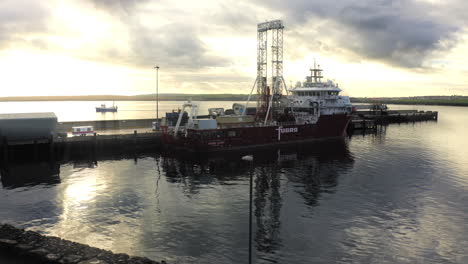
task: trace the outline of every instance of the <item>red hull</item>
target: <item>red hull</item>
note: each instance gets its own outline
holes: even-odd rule
[[[176,138],[172,135],[163,132],[163,141],[166,145],[196,151],[210,151],[230,149],[247,148],[304,141],[338,137],[343,137],[346,133],[346,128],[352,116],[341,113],[336,115],[329,115],[321,116],[316,124],[296,125],[290,125],[281,127],[275,126],[245,127],[226,128],[209,130],[201,130],[187,129],[187,137],[180,136]]]

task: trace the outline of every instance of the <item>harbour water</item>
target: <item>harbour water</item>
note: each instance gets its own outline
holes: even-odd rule
[[[42,112],[55,112],[59,122],[74,121],[107,120],[140,119],[156,118],[156,102],[154,101],[66,101],[38,101],[34,102],[0,102],[0,113],[19,113]],[[164,116],[166,112],[170,112],[181,108],[183,101],[160,101],[158,107],[159,117]],[[233,101],[210,101],[205,102],[200,105],[199,113],[203,115],[208,114],[208,108],[215,107],[232,108]],[[118,112],[101,112],[97,113],[94,108],[103,104],[107,106],[112,106],[114,102],[118,107]]]
[[[208,156],[179,155],[157,152],[136,156],[111,156],[98,160],[87,159],[50,162],[24,162],[5,165],[1,168],[0,209],[0,221],[48,234],[114,251],[143,256],[158,260],[164,259],[170,263],[245,263],[248,255],[248,227],[249,175],[254,176],[253,227],[254,263],[468,263],[468,108],[437,106],[391,106],[390,109],[414,109],[439,111],[439,121],[398,124],[380,127],[375,134],[355,134],[345,139],[238,153],[225,153]],[[132,109],[149,109],[151,102],[134,102],[133,106],[128,102]],[[167,103],[167,107],[160,107],[161,113],[177,107],[181,102]],[[72,114],[56,111],[62,122],[68,120]],[[252,154],[254,159],[251,163],[241,159],[244,154]],[[76,106],[86,103],[94,108],[96,102],[77,102]],[[140,114],[147,110],[133,113],[137,118],[149,118]],[[208,107],[216,107],[220,102],[207,102]],[[233,102],[223,102],[226,108]]]

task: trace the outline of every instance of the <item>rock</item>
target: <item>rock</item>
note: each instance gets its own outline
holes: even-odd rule
[[[4,248],[7,249],[11,248],[17,244],[19,243],[15,240],[5,239],[0,239],[0,248]]]
[[[78,264],[107,264],[107,262],[106,261],[97,259],[98,258],[94,258],[92,259],[91,259],[79,262]]]
[[[19,244],[15,247],[22,252],[28,251],[33,249],[34,247],[28,244]]]
[[[131,257],[126,254],[115,254],[110,251],[96,248],[56,237],[48,236],[44,236],[32,231],[26,231],[19,229],[7,224],[0,225],[0,250],[7,252],[20,258],[31,258],[34,263],[53,263],[76,264],[159,264],[159,263],[143,257]],[[166,263],[164,260],[160,263]]]
[[[117,263],[127,263],[129,258],[130,258],[129,255],[120,253],[119,254],[115,254],[114,257],[114,262]]]
[[[155,262],[147,258],[141,257],[131,257],[128,262],[128,263],[133,264],[155,264],[158,262]]]
[[[103,260],[107,262],[112,263],[114,258],[112,253],[109,251],[104,251],[100,252],[97,256],[97,258]]]
[[[11,225],[7,224],[3,224],[0,228],[0,237],[7,239],[15,240],[19,240],[16,238],[19,237],[24,231],[25,230],[15,228]]]
[[[37,248],[39,249],[34,249],[30,251],[29,252],[30,255],[44,257],[44,259],[46,255],[50,253],[46,250],[42,248]]]
[[[60,254],[56,254],[50,253],[46,255],[46,260],[49,261],[54,261],[52,262],[58,261],[61,257],[61,255]]]
[[[30,245],[34,244],[38,244],[42,242],[44,239],[41,235],[32,231],[26,231],[21,235],[21,239],[22,243],[30,244]]]
[[[96,248],[91,248],[93,247],[85,246],[80,252],[82,253],[80,253],[83,257],[85,259],[93,259],[97,256],[98,256],[101,250]]]
[[[78,255],[66,255],[68,256],[64,256],[60,261],[62,263],[77,263],[82,260],[82,257]]]

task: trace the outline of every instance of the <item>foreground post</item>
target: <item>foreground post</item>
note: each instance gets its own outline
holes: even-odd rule
[[[252,213],[253,183],[253,165],[252,167],[253,157],[250,155],[242,157],[242,161],[243,160],[249,161],[250,165],[249,170],[250,181],[249,188],[250,189],[249,196],[249,259],[248,263],[251,264],[252,262]]]

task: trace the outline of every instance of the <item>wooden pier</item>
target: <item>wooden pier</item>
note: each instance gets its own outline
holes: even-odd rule
[[[393,111],[358,111],[353,113],[353,118],[349,125],[348,130],[371,130],[376,129],[377,125],[395,123],[413,122],[424,121],[438,121],[438,111],[429,111],[407,110],[395,110]]]
[[[372,130],[376,129],[376,124],[374,120],[358,119],[353,119],[350,122],[349,126],[348,124],[348,130]]]

